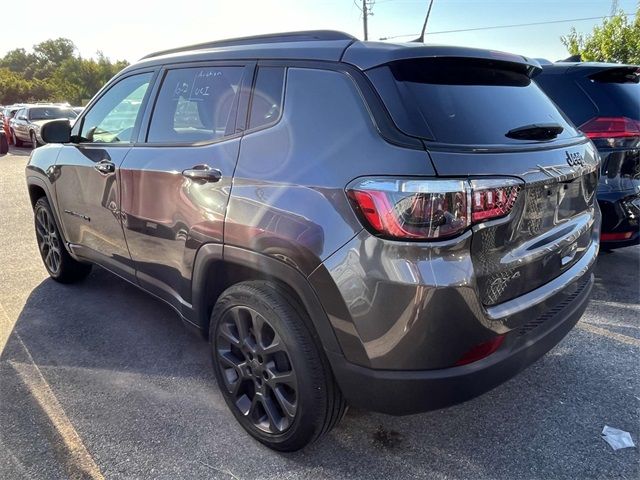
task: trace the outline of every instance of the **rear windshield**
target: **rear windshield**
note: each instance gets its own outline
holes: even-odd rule
[[[636,67],[622,67],[602,71],[581,80],[581,84],[597,106],[601,116],[624,116],[635,119],[640,119],[640,75]]]
[[[402,61],[376,68],[367,72],[399,128],[408,134],[443,143],[475,145],[502,144],[520,144],[533,141],[506,137],[510,131],[533,125],[553,125],[561,127],[563,131],[555,138],[562,139],[576,137],[578,133],[549,99],[529,77],[524,66],[504,62],[470,59],[439,58]]]
[[[72,110],[68,108],[50,107],[38,107],[34,108],[29,108],[29,119],[34,120],[57,119],[67,118],[68,119],[75,119],[78,115]]]

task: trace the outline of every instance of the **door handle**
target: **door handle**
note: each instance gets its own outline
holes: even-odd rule
[[[222,174],[220,170],[212,168],[207,165],[197,165],[190,169],[186,169],[181,174],[187,178],[197,181],[204,182],[218,182],[222,178]]]
[[[107,174],[115,172],[115,164],[107,160],[103,160],[94,165],[94,168],[98,171],[103,174]]]

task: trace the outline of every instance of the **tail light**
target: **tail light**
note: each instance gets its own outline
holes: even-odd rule
[[[505,216],[510,212],[514,205],[522,183],[514,179],[464,180],[430,180],[379,178],[366,178],[358,181],[347,188],[347,193],[355,209],[365,224],[376,234],[385,238],[407,240],[436,240],[449,238],[460,234],[472,224]]]
[[[470,183],[472,195],[472,223],[501,217],[507,215],[511,210],[517,199],[520,188],[519,182],[509,179],[505,180],[501,179],[497,180],[472,180]]]
[[[587,136],[597,143],[604,143],[611,147],[626,146],[629,142],[634,143],[640,140],[640,121],[625,117],[595,117],[579,127]]]

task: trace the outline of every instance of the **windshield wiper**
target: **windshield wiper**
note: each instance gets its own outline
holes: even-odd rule
[[[556,138],[564,129],[560,125],[552,123],[546,124],[533,124],[515,128],[506,133],[505,136],[511,138],[519,140],[550,140]]]

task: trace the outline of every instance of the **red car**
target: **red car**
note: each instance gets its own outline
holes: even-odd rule
[[[12,136],[11,133],[9,123],[19,109],[25,105],[16,104],[18,105],[13,105],[5,107],[2,111],[2,127],[8,142],[11,143]]]

